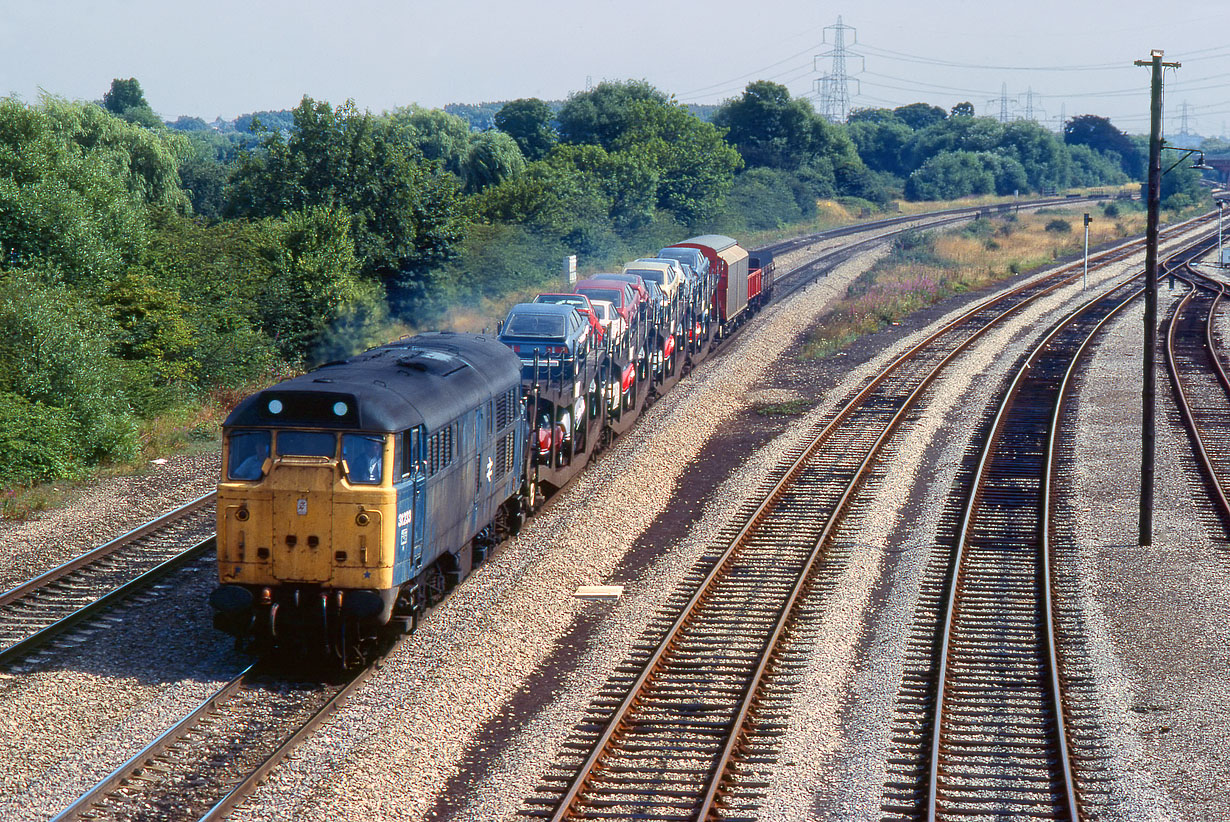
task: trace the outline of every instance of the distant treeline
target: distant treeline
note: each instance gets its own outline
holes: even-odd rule
[[[336,358],[386,338],[394,327],[432,327],[448,305],[487,302],[553,280],[563,255],[578,253],[582,267],[612,266],[694,232],[736,233],[785,225],[811,216],[825,197],[874,209],[899,196],[921,199],[1120,183],[1140,173],[1137,143],[1098,118],[1073,120],[1071,132],[1059,137],[1029,122],[1005,124],[924,105],[858,112],[845,124],[831,124],[777,83],[753,82],[740,97],[698,114],[643,81],[606,82],[554,104],[532,98],[439,111],[412,106],[378,114],[305,98],[292,110],[252,113],[229,123],[184,117],[165,124],[151,110],[136,79],[116,80],[100,103],[0,100],[0,324],[0,452],[0,486],[77,475],[100,462],[133,457],[148,420],[197,402],[211,391],[260,379],[273,370]],[[1176,173],[1174,197],[1196,196],[1191,178]]]

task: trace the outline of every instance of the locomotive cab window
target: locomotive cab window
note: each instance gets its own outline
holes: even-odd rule
[[[347,479],[352,483],[373,485],[382,483],[383,477],[385,438],[379,435],[357,434],[342,434],[341,454],[346,468]]]
[[[252,481],[261,479],[264,462],[270,456],[271,432],[260,430],[251,431],[235,431],[230,434],[228,457],[228,478],[233,480]]]

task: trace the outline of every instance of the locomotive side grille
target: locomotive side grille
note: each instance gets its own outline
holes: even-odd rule
[[[512,420],[516,403],[515,394],[515,390],[511,390],[499,396],[496,401],[495,424],[497,430],[503,429],[509,425]]]
[[[498,479],[504,477],[507,473],[513,462],[514,452],[514,443],[513,434],[509,433],[502,437],[500,443],[494,455],[494,477]]]

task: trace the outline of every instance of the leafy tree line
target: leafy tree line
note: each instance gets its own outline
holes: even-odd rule
[[[960,104],[950,112],[922,103],[895,109],[867,109],[856,111],[849,117],[848,132],[868,166],[897,180],[905,197],[914,200],[933,200],[983,194],[1039,193],[1072,187],[1121,184],[1140,175],[1140,163],[1134,145],[1103,118],[1088,116],[1073,118],[1061,138],[1032,121],[999,122],[991,118],[974,116],[971,104]],[[1089,127],[1095,122],[1105,125],[1105,134],[1093,140]],[[1122,140],[1108,139],[1117,134]]]
[[[248,114],[232,125],[185,117],[165,125],[154,115],[136,79],[116,80],[99,103],[0,100],[0,320],[9,332],[0,339],[0,447],[15,457],[0,466],[0,485],[71,476],[101,461],[131,458],[140,446],[143,422],[200,400],[209,390],[263,379],[272,369],[336,358],[389,337],[396,328],[433,327],[449,305],[492,301],[552,282],[564,254],[579,254],[583,267],[611,266],[696,232],[736,233],[790,223],[815,213],[818,198],[849,197],[871,206],[904,191],[919,196],[952,196],[945,173],[973,180],[966,188],[1060,185],[1114,166],[1100,133],[1078,132],[1067,145],[1018,123],[1007,126],[918,104],[889,112],[862,113],[846,125],[830,124],[781,86],[761,81],[701,117],[644,81],[606,82],[559,103],[524,98],[468,113],[490,117],[490,128],[477,129],[457,114],[411,106],[379,114],[305,97],[293,110]]]

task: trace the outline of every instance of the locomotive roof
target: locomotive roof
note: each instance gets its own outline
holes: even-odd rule
[[[225,424],[229,427],[320,427],[392,433],[422,424],[431,432],[500,393],[520,386],[521,360],[507,347],[491,336],[449,332],[430,332],[369,350],[342,362],[332,363],[277,384],[246,398],[230,413]]]

